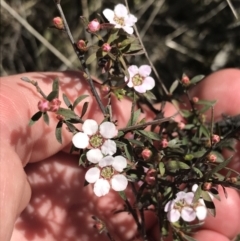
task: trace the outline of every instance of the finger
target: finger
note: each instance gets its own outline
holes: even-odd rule
[[[225,69],[212,74],[207,77],[198,85],[193,89],[190,95],[191,97],[195,96],[200,99],[211,100],[218,100],[214,108],[214,119],[219,121],[222,117],[222,114],[224,114],[232,116],[240,114],[240,97],[237,93],[240,88],[240,70],[234,69]],[[220,191],[221,197],[221,202],[215,201],[217,214],[216,218],[210,217],[207,219],[204,228],[218,232],[224,235],[229,238],[232,238],[240,232],[240,201],[239,196],[235,190],[231,189],[227,189],[228,194],[228,198],[225,198],[221,189]],[[236,145],[236,152],[231,162],[230,163],[230,167],[236,169],[234,170],[240,171],[240,145],[239,141]],[[208,113],[208,117],[210,117],[210,113]]]
[[[60,91],[59,95],[62,102],[62,92],[68,96],[71,101],[75,100],[79,95],[87,94],[91,96],[90,89],[85,80],[82,73],[78,72],[73,72],[59,73],[56,72],[52,73],[31,73],[8,77],[1,78],[1,115],[0,122],[1,128],[1,140],[5,140],[1,144],[2,151],[0,153],[2,162],[0,164],[1,178],[0,189],[1,197],[0,210],[5,210],[0,213],[0,220],[5,220],[0,232],[0,240],[9,240],[14,222],[17,215],[27,205],[30,195],[30,188],[23,171],[22,166],[24,166],[29,162],[38,161],[48,157],[56,153],[71,142],[71,134],[63,128],[63,144],[61,145],[57,142],[54,134],[57,121],[52,114],[50,117],[50,125],[48,126],[42,121],[37,122],[34,126],[30,127],[27,125],[32,115],[38,111],[37,104],[41,98],[33,86],[21,81],[20,78],[25,76],[38,82],[43,91],[47,94],[51,92],[51,85],[54,78],[58,77],[60,81]],[[129,117],[131,106],[127,100],[122,100],[121,105],[117,105],[115,100],[113,111],[113,118],[118,120],[119,127],[123,127]],[[103,116],[99,109],[95,99],[89,97],[89,108],[85,118],[92,118],[99,122],[103,120]],[[77,107],[77,112],[81,113],[82,104]]]

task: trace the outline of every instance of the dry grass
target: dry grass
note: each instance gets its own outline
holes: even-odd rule
[[[169,83],[180,76],[184,72],[192,76],[198,74],[207,74],[214,70],[227,67],[240,67],[240,22],[234,17],[240,13],[240,0],[229,1],[223,0],[155,0],[149,1],[135,0],[129,2],[131,12],[140,18],[137,25],[152,61],[162,79]],[[51,28],[51,21],[54,16],[58,15],[53,1],[44,0],[40,1],[34,0],[8,0],[7,3],[12,11],[19,15],[23,22],[19,22],[14,15],[1,5],[1,75],[6,75],[29,71],[39,71],[62,70],[73,68],[79,68],[79,64],[73,51],[64,33]],[[91,36],[85,32],[79,18],[82,15],[93,19],[107,7],[111,8],[120,1],[113,0],[109,1],[81,0],[64,0],[62,4],[75,39],[85,38],[92,42]],[[133,62],[142,64],[147,62],[143,57],[136,57]],[[44,38],[36,38],[36,32]],[[55,51],[59,52],[62,56],[57,55]]]

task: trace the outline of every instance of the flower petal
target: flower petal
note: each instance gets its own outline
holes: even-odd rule
[[[114,9],[114,12],[117,17],[127,17],[128,13],[127,8],[122,4],[117,4]]]
[[[192,187],[192,191],[195,192],[196,192],[196,191],[198,187],[197,183],[196,185],[195,183]]]
[[[177,201],[185,198],[186,194],[186,192],[181,191],[176,194],[176,197],[175,201]]]
[[[129,26],[133,26],[137,21],[137,19],[134,15],[130,14],[129,14],[127,18],[125,18],[125,24]]]
[[[146,90],[145,86],[141,85],[137,86],[134,86],[135,91],[139,92],[140,93],[145,93],[146,91]]]
[[[131,88],[133,87],[133,85],[132,78],[128,79],[126,75],[125,77],[125,82],[127,82],[127,86]],[[129,81],[128,82],[128,80],[129,80]]]
[[[99,162],[103,157],[103,156],[102,152],[98,149],[93,149],[89,150],[86,154],[86,156],[89,162],[90,161],[92,163],[99,163]]]
[[[99,179],[100,175],[100,169],[96,167],[93,167],[91,168],[86,172],[85,177],[86,181],[90,183],[94,183]]]
[[[110,9],[105,9],[103,12],[103,14],[107,20],[111,23],[115,23],[114,19],[113,21],[115,15],[113,11]]]
[[[116,128],[116,126],[111,122],[104,122],[100,125],[99,129],[100,133],[103,137],[108,139],[112,138],[117,135],[118,131]]]
[[[184,200],[187,202],[185,203],[192,204],[194,197],[194,193],[192,192],[187,192],[184,198]]]
[[[110,140],[106,140],[102,146],[101,145],[101,150],[104,155],[111,155],[115,154],[117,149],[116,147],[116,143],[114,141]]]
[[[139,67],[139,74],[144,77],[146,77],[150,75],[151,71],[151,67],[148,65],[143,65]]]
[[[178,210],[174,209],[171,210],[171,211],[167,213],[167,217],[170,222],[177,222],[179,220],[180,216],[180,212]]]
[[[128,71],[131,78],[132,77],[137,74],[139,73],[138,67],[136,65],[132,65],[128,67]]]
[[[132,35],[134,31],[132,27],[130,26],[124,26],[122,27],[124,31],[131,35],[131,33]]]
[[[195,220],[196,216],[196,214],[193,208],[189,207],[183,207],[181,214],[182,219],[185,221],[190,222],[194,220]]]
[[[120,174],[116,174],[118,175],[114,175],[111,180],[111,184],[113,189],[116,191],[122,191],[126,189],[128,182],[127,178],[124,175]]]
[[[196,209],[196,214],[198,219],[201,221],[205,219],[207,215],[207,208],[204,206],[198,206]]]
[[[155,84],[155,80],[151,77],[146,77],[143,82],[142,85],[146,90],[150,90],[154,88]]]
[[[124,171],[122,170],[127,167],[127,161],[124,157],[119,155],[120,156],[115,156],[113,161],[112,165],[116,171],[120,172]]]
[[[171,211],[173,209],[175,202],[174,200],[170,200],[172,201],[168,201],[164,208],[164,211],[167,212]]]
[[[90,136],[95,134],[96,133],[98,129],[98,125],[96,121],[91,119],[86,119],[88,120],[85,120],[82,126],[82,128],[83,132]]]
[[[87,136],[88,135],[82,132],[79,132],[75,134],[72,139],[73,145],[78,148],[82,149],[86,148],[89,144],[89,137]]]
[[[106,195],[108,192],[109,194],[110,186],[110,185],[108,181],[104,179],[100,178],[101,179],[98,179],[94,185],[94,192],[96,196],[100,197]]]
[[[103,158],[99,161],[99,166],[101,167],[112,166],[112,162],[113,164],[114,158],[111,156],[107,156]]]

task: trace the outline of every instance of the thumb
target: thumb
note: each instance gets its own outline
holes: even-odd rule
[[[50,115],[50,124],[48,127],[43,121],[39,121],[31,127],[27,125],[32,115],[38,111],[37,104],[41,97],[33,86],[20,80],[21,77],[27,77],[38,82],[39,85],[45,94],[51,93],[51,85],[54,78],[58,77],[60,83],[59,98],[63,104],[62,93],[66,94],[72,103],[78,96],[88,94],[89,107],[87,112],[85,118],[92,118],[99,122],[103,120],[103,116],[100,111],[97,104],[90,91],[90,89],[84,77],[82,72],[53,72],[51,73],[28,73],[1,78],[1,90],[0,101],[1,115],[0,122],[1,130],[0,134],[1,140],[0,163],[0,217],[1,223],[0,236],[0,240],[6,241],[10,239],[14,223],[17,216],[26,206],[29,201],[31,194],[31,190],[23,168],[27,163],[42,160],[58,152],[65,147],[71,142],[72,135],[63,127],[63,144],[59,144],[55,137],[55,128],[58,120],[54,118],[54,114]],[[113,118],[118,120],[119,127],[123,127],[129,118],[131,107],[130,103],[126,100],[122,101],[121,105],[118,105],[114,99],[113,104]],[[82,101],[76,108],[77,114],[81,113],[82,105]]]

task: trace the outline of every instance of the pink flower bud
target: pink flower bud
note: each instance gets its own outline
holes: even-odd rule
[[[110,90],[110,87],[109,86],[105,84],[106,85],[102,85],[101,88],[102,93],[108,94]]]
[[[89,22],[87,30],[90,32],[94,33],[100,30],[101,26],[101,25],[97,19],[92,20],[91,22]]]
[[[212,187],[212,183],[208,182],[205,182],[203,185],[203,190],[205,191],[209,191]]]
[[[209,161],[214,163],[214,161],[215,163],[217,159],[216,155],[212,154],[209,154],[207,157],[207,158]]]
[[[192,100],[195,104],[196,103],[199,101],[199,98],[197,97],[193,97]]]
[[[42,100],[38,102],[38,108],[41,112],[45,112],[49,111],[50,107],[49,106],[49,102],[46,100]]]
[[[53,23],[56,28],[62,30],[60,29],[64,29],[64,24],[62,18],[58,17],[56,17],[53,19]]]
[[[110,52],[111,50],[111,48],[110,44],[106,43],[105,42],[102,46],[102,50],[105,52]]]
[[[168,142],[167,139],[163,138],[165,139],[162,139],[162,141],[160,143],[162,147],[162,148],[166,148],[168,146]]]
[[[49,101],[49,107],[50,105],[49,111],[53,112],[57,112],[60,107],[61,103],[61,101],[57,98],[53,99],[50,103]]]
[[[141,154],[141,155],[144,160],[148,160],[152,155],[152,151],[147,148],[143,150]]]
[[[188,76],[184,75],[181,80],[182,84],[186,85],[186,86],[190,84],[190,80]]]
[[[212,136],[212,143],[214,144],[219,142],[220,141],[220,137],[218,135],[214,134]]]
[[[149,169],[146,174],[145,179],[146,183],[149,185],[154,185],[156,181],[156,177],[157,173],[155,169]]]
[[[79,49],[84,52],[88,51],[88,48],[86,42],[83,40],[79,40],[77,43],[77,45],[78,49]]]
[[[181,131],[182,130],[185,128],[185,123],[181,122],[178,123],[178,127]]]

